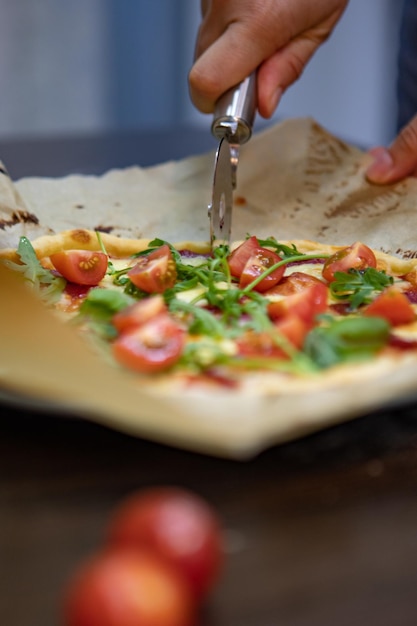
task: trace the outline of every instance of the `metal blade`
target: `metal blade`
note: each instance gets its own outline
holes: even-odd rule
[[[212,202],[209,207],[210,229],[210,238],[212,247],[230,243],[232,217],[233,197],[233,172],[230,146],[226,138],[222,138],[216,153],[213,184]]]

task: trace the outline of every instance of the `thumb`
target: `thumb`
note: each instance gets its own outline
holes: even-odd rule
[[[413,119],[404,127],[389,148],[378,147],[370,150],[370,154],[374,157],[374,160],[368,168],[366,172],[366,176],[370,182],[381,184],[392,183],[410,176],[417,176],[417,114]]]

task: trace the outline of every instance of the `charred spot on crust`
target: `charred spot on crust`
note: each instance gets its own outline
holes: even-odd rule
[[[85,245],[89,243],[92,239],[92,238],[89,232],[85,230],[81,229],[76,229],[71,231],[71,239],[76,243],[82,244]]]
[[[100,225],[96,227],[95,230],[96,231],[104,233],[109,234],[114,230],[114,227],[112,226],[108,226]]]
[[[39,220],[36,215],[27,211],[22,211],[14,211],[11,215],[9,219],[0,219],[0,229],[4,230],[18,224],[25,223],[31,223],[37,225],[39,224]]]

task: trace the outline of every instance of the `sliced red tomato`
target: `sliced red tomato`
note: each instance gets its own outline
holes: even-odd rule
[[[376,297],[375,300],[365,307],[362,311],[363,315],[381,317],[387,320],[393,326],[411,323],[416,320],[416,314],[406,295],[394,287],[389,287]]]
[[[295,315],[290,314],[283,319],[278,321],[275,325],[276,330],[282,335],[297,349],[301,349],[304,343],[304,339],[309,331],[309,327],[307,325],[302,319]]]
[[[115,314],[112,319],[113,326],[115,326],[119,333],[121,333],[131,328],[140,326],[159,315],[162,313],[167,313],[168,310],[162,295],[157,294],[145,298],[136,302]]]
[[[178,323],[167,314],[163,313],[140,326],[131,328],[122,333],[113,343],[113,353],[118,362],[131,369],[144,373],[151,373],[165,370],[175,364],[181,355],[185,342],[185,333]]]
[[[282,280],[275,286],[269,290],[264,295],[268,297],[270,295],[272,296],[277,294],[282,295],[289,295],[302,292],[307,288],[315,284],[324,284],[323,281],[316,277],[305,272],[301,272],[295,271],[282,278]]]
[[[228,263],[232,276],[239,278],[239,285],[242,289],[248,285],[262,274],[269,268],[282,260],[280,256],[274,252],[261,246],[257,238],[253,235],[235,249],[228,258]],[[262,292],[276,285],[282,277],[286,268],[282,266],[272,272],[259,282],[253,289],[259,292]]]
[[[356,242],[348,247],[339,250],[325,261],[322,272],[323,278],[329,282],[331,282],[335,279],[333,275],[337,272],[348,272],[349,269],[355,269],[360,270],[369,267],[377,268],[377,261],[374,252],[367,246],[360,242]]]
[[[282,260],[276,253],[264,248],[259,248],[248,260],[245,265],[240,276],[239,287],[244,288],[258,278],[268,269]],[[262,292],[266,291],[278,283],[284,275],[285,270],[285,266],[283,265],[275,269],[259,281],[253,288],[255,291]]]
[[[194,599],[186,582],[180,573],[156,554],[149,551],[131,552],[122,550],[104,552],[96,555],[81,565],[68,582],[63,596],[63,623],[68,626],[193,626],[195,622],[196,610]]]
[[[108,258],[106,254],[99,251],[77,250],[65,250],[51,255],[50,260],[57,271],[68,281],[81,285],[97,285],[104,277],[106,273],[108,265]]]
[[[148,293],[162,293],[167,289],[172,288],[175,284],[177,276],[175,262],[171,250],[167,244],[165,244],[149,253],[140,257],[137,262],[127,273],[127,275],[135,286]]]
[[[143,490],[130,495],[116,510],[109,526],[108,545],[113,549],[125,548],[131,550],[139,550],[144,546],[156,552],[182,573],[190,586],[194,596],[200,601],[211,589],[219,576],[224,557],[220,522],[215,512],[208,503],[196,494],[182,488],[167,486]]]
[[[294,293],[276,301],[272,301],[268,306],[268,314],[272,320],[279,320],[288,315],[292,315],[298,317],[307,324],[312,325],[317,315],[324,313],[327,309],[328,305],[328,289],[326,285],[320,281],[317,283],[313,283],[302,291]]]
[[[231,253],[227,259],[231,275],[237,278],[240,278],[243,269],[250,257],[258,251],[261,247],[256,236],[252,236],[246,240]]]
[[[294,315],[288,315],[276,323],[273,331],[258,333],[251,331],[247,332],[241,337],[237,339],[237,345],[239,354],[243,356],[252,357],[258,356],[284,359],[288,358],[288,354],[280,345],[280,340],[282,337],[286,340],[293,346],[298,349],[302,347],[305,337],[309,330],[307,324],[301,319]]]

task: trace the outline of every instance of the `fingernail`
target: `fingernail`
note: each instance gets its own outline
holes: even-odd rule
[[[366,171],[367,178],[373,182],[383,183],[387,178],[394,164],[390,153],[386,148],[380,147],[382,148],[376,148],[370,151],[370,153],[374,158],[374,160]]]
[[[283,94],[283,89],[279,86],[271,95],[269,100],[270,114],[272,116],[279,103],[281,98]]]

